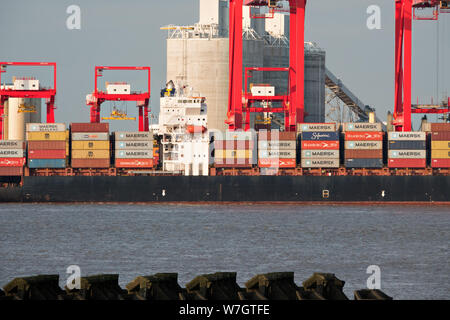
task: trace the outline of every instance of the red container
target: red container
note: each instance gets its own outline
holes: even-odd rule
[[[345,132],[345,140],[348,141],[382,141],[383,139],[383,132],[355,132],[347,131],[349,132]]]
[[[22,176],[23,174],[23,167],[0,167],[0,176]]]
[[[216,150],[250,150],[254,148],[254,141],[245,140],[220,140],[214,142],[214,146]]]
[[[64,141],[29,141],[28,144],[28,149],[31,150],[57,150],[66,149],[66,142]]]
[[[450,131],[443,131],[439,132],[433,132],[431,133],[432,141],[450,141]]]
[[[431,166],[434,168],[450,168],[450,159],[432,159],[431,162]]]
[[[87,132],[92,133],[97,132],[109,132],[109,123],[72,123],[71,126],[71,133]]]
[[[25,165],[26,159],[24,158],[0,158],[0,167],[22,167]]]
[[[445,131],[450,132],[450,123],[431,123],[431,130],[432,132],[441,131]]]
[[[339,141],[302,141],[302,149],[305,150],[339,150]]]
[[[259,168],[295,168],[296,166],[296,159],[259,159],[258,164]]]
[[[115,166],[118,168],[153,168],[154,164],[154,159],[116,159],[115,162]]]
[[[426,166],[426,159],[389,159],[388,162],[388,167],[391,168],[425,168]]]
[[[383,151],[382,149],[376,150],[362,150],[346,149],[345,152],[345,159],[378,159],[383,158]]]
[[[251,159],[227,159],[215,158],[214,167],[219,168],[250,168],[254,165],[253,164]]]
[[[66,157],[66,149],[64,148],[65,149],[55,150],[29,150],[28,153],[28,158],[31,159],[65,159]]]
[[[297,133],[295,132],[281,132],[263,131],[259,131],[258,134],[258,140],[261,141],[273,140],[286,141],[295,141],[297,138]]]
[[[72,159],[71,163],[73,168],[109,168],[110,166],[110,159]]]

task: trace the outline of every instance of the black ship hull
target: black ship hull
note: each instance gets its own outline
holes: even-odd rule
[[[212,176],[208,177],[160,176],[111,177],[103,176],[88,177],[84,176],[74,177],[23,177],[23,187],[0,188],[0,202],[315,202],[348,203],[366,202],[385,203],[402,202],[425,203],[450,203],[450,176],[336,176],[330,177],[320,176]]]

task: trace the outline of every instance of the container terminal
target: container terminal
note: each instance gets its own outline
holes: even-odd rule
[[[412,20],[436,20],[450,10],[446,1],[396,0],[395,98],[393,110],[385,123],[378,119],[375,108],[366,105],[325,66],[325,52],[314,43],[304,43],[304,29],[307,0],[278,1],[256,0],[200,0],[200,23],[190,26],[171,25],[160,28],[167,31],[167,83],[159,93],[160,111],[157,124],[150,124],[151,66],[95,66],[95,89],[86,96],[86,112],[90,112],[90,123],[58,123],[55,118],[55,100],[57,92],[56,62],[0,62],[0,202],[255,202],[262,201],[279,202],[450,203],[450,97],[438,104],[412,104],[412,51],[411,30]],[[3,84],[1,77],[10,67],[32,67],[52,68],[54,84],[49,89],[34,77],[14,77],[11,84]],[[100,82],[103,73],[118,71],[145,73],[148,81],[145,92],[133,91],[132,84],[124,82]],[[326,121],[326,90],[348,108],[353,121]],[[102,104],[108,101],[116,103],[135,101],[139,114],[137,120],[116,106],[107,117],[102,117]],[[109,121],[138,120],[138,131],[110,131]],[[443,122],[432,123],[423,118],[419,131],[412,131],[412,114],[439,114]],[[416,10],[429,9],[434,13],[430,17],[416,16]],[[40,120],[42,98],[46,105],[46,123]]]

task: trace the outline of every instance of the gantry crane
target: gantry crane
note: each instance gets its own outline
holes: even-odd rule
[[[243,113],[256,112],[257,109],[251,107],[251,103],[258,100],[267,100],[267,97],[254,97],[245,92],[243,97],[243,40],[242,31],[243,5],[258,7],[269,7],[272,12],[278,6],[279,0],[244,0],[230,0],[230,16],[229,31],[230,45],[229,78],[228,117],[226,122],[229,126],[230,131],[239,130],[243,128]],[[285,131],[296,131],[297,124],[304,122],[304,33],[306,0],[289,0],[290,8],[290,65],[288,70],[289,76],[289,86],[286,100],[283,104],[283,110],[285,113]],[[246,126],[248,129],[248,121]]]
[[[4,107],[5,103],[9,98],[46,99],[47,109],[47,123],[55,123],[55,118],[54,113],[55,105],[57,70],[56,63],[52,62],[0,62],[0,140],[3,140],[3,125]],[[6,72],[7,66],[38,66],[53,67],[53,88],[46,88],[42,87],[34,88],[26,88],[22,89],[18,88],[9,88],[1,86],[1,74]]]
[[[412,71],[412,20],[437,20],[439,16],[439,12],[449,12],[450,6],[448,1],[430,0],[396,0],[395,51],[395,98],[394,119],[393,124],[395,127],[396,131],[411,131],[412,128],[411,113],[419,113],[423,114],[428,113],[441,114],[450,112],[450,97],[447,103],[441,106],[423,105],[412,105],[411,101],[412,95],[411,89],[412,81],[411,71]],[[433,10],[433,15],[429,17],[421,17],[416,14],[416,10],[424,9],[429,8]]]
[[[90,123],[99,123],[100,121],[101,104],[106,101],[136,101],[139,112],[139,132],[149,132],[149,104],[151,93],[151,67],[138,67],[134,66],[132,67],[110,66],[95,66],[95,89],[93,93],[87,96],[86,101],[87,104],[90,108]],[[126,88],[116,93],[99,91],[98,86],[98,78],[102,76],[104,70],[118,70],[125,71],[123,70],[146,71],[148,76],[147,92],[133,92],[130,90],[126,91]],[[129,118],[119,110],[114,110],[110,118],[104,118],[107,119],[116,119],[125,120],[136,119],[134,118]],[[117,86],[125,85],[125,83],[116,83]]]

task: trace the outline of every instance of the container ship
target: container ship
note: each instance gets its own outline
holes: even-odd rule
[[[303,31],[306,1],[290,1],[291,33],[297,36],[289,42],[268,30],[264,41],[270,44],[246,57],[250,65],[261,50],[267,62],[271,55],[280,53],[280,60],[290,56],[289,67],[260,66],[243,68],[243,52],[246,46],[263,45],[251,23],[243,30],[241,17],[244,3],[251,17],[263,18],[253,10],[269,6],[269,15],[278,17],[278,1],[231,0],[229,7],[229,39],[221,37],[223,26],[199,24],[192,27],[169,26],[168,53],[168,72],[183,80],[169,81],[160,93],[160,111],[158,125],[149,125],[150,67],[95,67],[95,90],[85,98],[90,111],[90,123],[55,123],[56,63],[0,62],[0,76],[10,66],[46,66],[54,69],[54,83],[52,88],[43,88],[38,80],[33,78],[13,78],[12,84],[0,86],[0,202],[255,202],[332,203],[450,203],[450,120],[450,99],[439,105],[412,105],[409,97],[411,80],[408,64],[396,58],[396,96],[393,116],[384,123],[377,119],[373,109],[364,105],[324,67],[324,54],[314,46],[304,43]],[[229,46],[228,100],[227,110],[220,116],[209,111],[208,104],[217,112],[219,96],[195,94],[186,79],[206,92],[212,85],[186,76],[188,68],[197,68],[195,73],[203,78],[201,57],[211,58],[210,45],[221,49],[226,41]],[[314,113],[322,108],[325,98],[310,92],[304,71],[318,63],[321,74],[318,86],[327,86],[360,118],[355,122],[322,122],[323,115],[315,118]],[[135,101],[139,110],[139,131],[111,132],[108,123],[100,120],[136,120],[114,106],[110,117],[100,119],[101,105],[106,101],[120,102]],[[105,92],[98,89],[98,79],[107,70],[131,70],[148,72],[148,88],[147,92],[133,92],[130,84],[123,82],[105,82]],[[208,10],[201,10],[201,20],[210,21],[209,10],[217,11],[213,20],[224,22],[224,0],[200,1]],[[420,131],[411,131],[411,117],[412,113],[423,114],[443,114],[444,123],[423,122]],[[431,1],[415,1],[411,9],[431,6],[440,12],[442,4]],[[47,99],[47,123],[40,121],[40,99]],[[403,10],[396,16],[400,25],[408,24],[411,17]],[[223,63],[208,66],[217,77],[217,85],[224,73],[218,69]],[[265,80],[276,79],[286,73],[286,85],[277,86]],[[411,56],[409,45],[396,50],[397,57]],[[227,123],[227,130],[214,130],[221,122]],[[396,41],[409,41],[402,38],[400,32],[396,34]],[[25,132],[23,138],[8,132]],[[316,102],[307,100],[313,96],[320,97]],[[274,72],[278,73],[276,77],[265,77]],[[184,41],[192,41],[195,46],[187,45]],[[256,77],[257,72],[265,73],[263,77]],[[190,49],[195,47],[194,54],[189,55]]]

